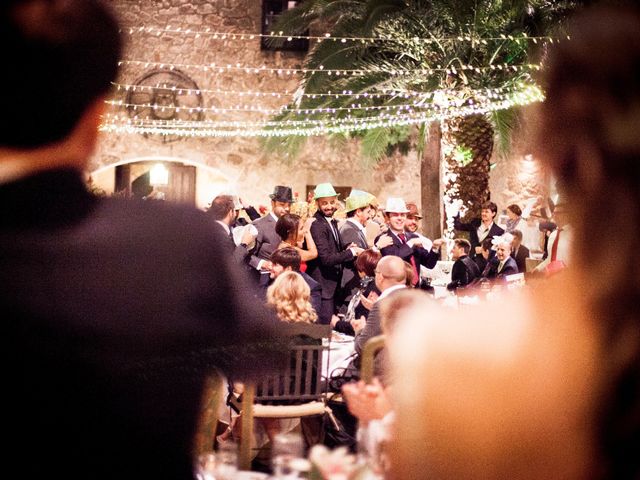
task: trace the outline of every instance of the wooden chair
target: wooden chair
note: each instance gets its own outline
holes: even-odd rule
[[[384,348],[385,342],[385,335],[379,335],[369,339],[365,344],[362,351],[360,373],[361,379],[366,383],[371,383],[374,376],[374,368],[375,356],[380,350]]]
[[[216,432],[218,407],[221,399],[221,394],[223,378],[219,371],[214,371],[207,377],[201,402],[201,408],[199,421],[194,440],[194,457],[197,458],[200,454],[213,449]]]
[[[299,418],[307,416],[323,414],[329,410],[326,404],[327,393],[328,361],[323,361],[323,356],[328,355],[331,326],[314,324],[295,323],[285,326],[285,334],[293,339],[290,345],[290,362],[284,372],[264,377],[260,383],[252,384],[246,383],[242,400],[242,426],[239,457],[239,467],[244,470],[249,470],[251,463],[251,439],[253,432],[254,418]]]

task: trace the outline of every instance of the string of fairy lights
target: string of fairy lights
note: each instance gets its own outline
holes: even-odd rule
[[[264,34],[241,32],[229,32],[217,31],[210,28],[199,29],[195,28],[142,26],[129,26],[121,29],[121,33],[133,36],[140,35],[153,35],[160,36],[170,34],[175,34],[183,36],[192,36],[196,38],[205,37],[212,40],[231,41],[249,41],[257,39],[265,39],[282,40],[290,42],[297,40],[311,40],[319,42],[328,41],[345,43],[350,42],[368,43],[397,42],[398,38],[394,36],[366,37],[362,36],[332,36],[329,32],[322,35],[289,35],[281,31]],[[519,35],[503,34],[493,37],[481,37],[469,34],[445,37],[410,37],[402,40],[412,42],[417,44],[426,43],[464,42],[485,44],[494,41],[531,42],[535,44],[542,42],[556,43],[564,39],[570,40],[570,36],[531,36],[524,33]]]
[[[385,88],[375,92],[366,91],[359,93],[349,90],[343,90],[336,92],[329,91],[324,93],[309,93],[299,90],[268,91],[250,90],[205,89],[182,87],[175,85],[166,85],[158,83],[154,85],[146,85],[111,82],[117,92],[146,92],[152,94],[158,91],[170,91],[178,95],[194,95],[201,96],[207,94],[218,96],[228,96],[241,98],[248,97],[260,97],[287,98],[291,97],[315,99],[349,97],[356,99],[382,99],[387,97],[408,99],[414,97],[425,99],[431,98],[437,95],[444,95],[448,96],[460,94],[460,89],[449,88],[426,91],[404,90],[389,88]],[[465,96],[485,96],[490,97],[499,95],[503,92],[526,89],[527,84],[521,83],[519,85],[475,89],[468,88],[464,90]]]
[[[244,104],[227,107],[171,106],[148,103],[128,103],[123,100],[107,100],[106,103],[118,107],[125,107],[134,111],[149,109],[162,112],[168,111],[192,113],[208,112],[212,113],[235,112],[248,112],[266,115],[275,115],[283,113],[288,113],[296,115],[309,115],[316,114],[361,111],[359,112],[376,111],[384,112],[395,111],[399,112],[426,109],[426,108],[440,110],[456,107],[452,105],[443,106],[426,101],[426,98],[420,98],[411,104],[363,106],[362,104],[353,103],[348,106],[340,107],[296,108],[285,105],[279,108],[267,108],[252,104]],[[459,102],[483,103],[483,100],[492,102],[512,99],[533,100],[541,98],[541,91],[536,86],[530,86],[526,89],[504,93],[489,92],[485,95],[478,93],[471,99],[458,99]],[[429,95],[430,99],[434,99],[434,95]]]
[[[456,74],[460,71],[481,73],[491,71],[510,71],[517,72],[526,70],[533,71],[541,70],[541,65],[528,63],[520,64],[497,63],[484,66],[466,64],[445,66],[439,65],[427,68],[407,69],[391,69],[378,66],[365,69],[327,69],[321,65],[317,68],[296,68],[268,67],[267,65],[255,66],[242,65],[241,63],[219,65],[215,63],[204,64],[171,63],[142,60],[121,60],[118,66],[129,65],[147,68],[152,67],[172,71],[178,69],[183,69],[222,73],[231,72],[241,72],[249,74],[271,74],[288,75],[307,74],[312,73],[317,74],[321,73],[330,76],[360,76],[375,73],[385,73],[393,76],[414,75],[432,75],[439,72],[450,74]]]
[[[425,111],[396,114],[384,114],[368,117],[357,117],[314,119],[256,122],[206,121],[139,119],[109,114],[105,116],[102,128],[106,132],[136,133],[201,137],[220,137],[241,136],[250,137],[263,136],[267,137],[297,135],[308,136],[350,132],[374,128],[410,125],[449,118],[493,111],[511,107],[522,102],[523,99],[514,97],[495,102],[458,106],[449,106],[427,109]],[[528,95],[535,95],[532,91]]]
[[[101,130],[118,133],[136,133],[201,137],[319,135],[339,132],[343,133],[372,128],[408,125],[497,110],[542,101],[544,96],[534,82],[523,82],[507,87],[476,89],[440,89],[428,91],[405,90],[391,88],[355,93],[349,90],[320,92],[305,92],[302,88],[292,91],[274,91],[185,88],[168,82],[153,85],[118,83],[113,84],[117,97],[106,101],[115,112],[104,116]],[[434,75],[468,75],[496,72],[508,72],[526,78],[543,67],[535,63],[494,63],[487,65],[462,64],[434,65],[413,69],[374,65],[368,68],[334,69],[320,65],[314,68],[275,67],[271,65],[249,65],[241,63],[209,63],[199,64],[131,59],[122,59],[119,66],[170,72],[196,71],[212,75],[228,73],[234,74],[275,75],[289,79],[299,78],[313,74],[347,78],[381,73],[390,77],[427,78]],[[321,36],[285,35],[281,32],[267,34],[226,32],[204,29],[141,26],[124,28],[122,32],[131,35],[179,35],[229,41],[243,41],[268,38],[287,41],[306,39],[321,41],[357,42],[368,43],[399,41],[390,37],[336,37],[326,34]],[[409,38],[414,43],[445,42],[469,42],[475,44],[497,41],[534,42],[557,42],[562,38],[505,35],[483,38],[470,35],[440,38]],[[180,96],[225,97],[231,105],[193,105],[194,101]],[[299,108],[303,100],[343,99],[346,104],[341,106],[316,106],[312,108]],[[258,105],[255,100],[260,98],[284,99],[286,104],[279,107]],[[254,115],[283,115],[287,117],[277,120],[255,120]],[[237,120],[237,115],[251,115],[250,120]],[[220,114],[227,116],[225,120],[210,118]],[[385,105],[377,105],[375,100],[384,101]]]

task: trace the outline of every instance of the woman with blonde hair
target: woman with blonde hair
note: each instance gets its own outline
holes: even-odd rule
[[[267,295],[267,303],[275,308],[276,314],[280,320],[291,323],[298,322],[313,323],[317,320],[317,315],[310,302],[310,288],[303,278],[297,272],[282,272],[276,279],[272,285],[268,288]]]

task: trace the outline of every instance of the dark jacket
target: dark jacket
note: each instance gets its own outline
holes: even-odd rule
[[[520,245],[518,249],[516,256],[516,252],[512,251],[511,257],[515,259],[518,269],[519,273],[526,273],[526,259],[529,257],[530,253],[529,249],[525,245]]]
[[[471,244],[471,248],[469,256],[473,258],[476,257],[475,248],[481,245],[478,237],[477,230],[482,222],[479,218],[473,219],[467,223],[461,222],[459,216],[454,217],[454,229],[460,231],[465,231],[469,232],[469,240]],[[495,236],[500,236],[504,234],[504,229],[492,222],[488,235],[484,238],[491,238]]]
[[[3,335],[6,359],[3,377],[11,419],[3,423],[4,431],[11,440],[7,457],[24,478],[42,478],[45,474],[70,479],[156,478],[191,479],[194,435],[199,418],[205,379],[216,365],[230,375],[239,369],[252,368],[256,374],[275,363],[274,355],[239,350],[239,346],[274,343],[280,322],[253,302],[246,282],[225,248],[211,248],[226,241],[207,215],[193,208],[151,200],[100,199],[87,193],[81,174],[72,170],[54,170],[0,186],[0,310],[6,327]],[[34,435],[52,435],[52,440],[34,456],[31,447]]]
[[[322,298],[327,299],[333,298],[340,284],[344,265],[352,261],[354,256],[350,249],[342,249],[340,239],[340,234],[338,230],[338,239],[335,238],[331,227],[319,210],[314,214],[315,220],[311,225],[310,232],[316,245],[318,256],[316,259],[307,262],[307,273],[322,286]]]
[[[382,256],[387,256],[392,255],[397,256],[410,263],[411,257],[414,257],[416,266],[422,265],[430,269],[436,265],[440,257],[439,251],[427,250],[421,247],[412,248],[407,243],[403,243],[398,236],[389,230],[387,234],[391,236],[393,240],[393,244],[381,249]],[[410,232],[405,232],[405,237],[407,242],[412,239],[419,236]],[[383,234],[382,234],[375,238],[376,243]]]
[[[518,269],[517,265],[515,261],[512,257],[507,257],[504,265],[502,271],[498,273],[499,262],[497,257],[495,257],[489,261],[482,274],[482,277],[490,279],[499,279],[505,276],[518,273]]]

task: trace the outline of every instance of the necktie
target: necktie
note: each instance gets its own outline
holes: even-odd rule
[[[497,273],[500,273],[502,270],[504,266],[504,262],[500,262],[497,270]]]
[[[552,246],[551,257],[551,262],[553,262],[557,260],[557,253],[561,229],[558,228],[554,242]]]
[[[339,239],[337,225],[337,220],[333,219],[330,221],[331,227],[332,225],[332,231],[335,239],[339,244]]]
[[[414,280],[413,284],[414,286],[418,284],[419,280],[419,275],[415,259],[413,253],[412,253],[410,257],[410,262],[413,268],[414,274]],[[405,243],[406,245],[406,236],[404,233],[400,233],[399,235],[398,233],[398,237],[404,245]]]

